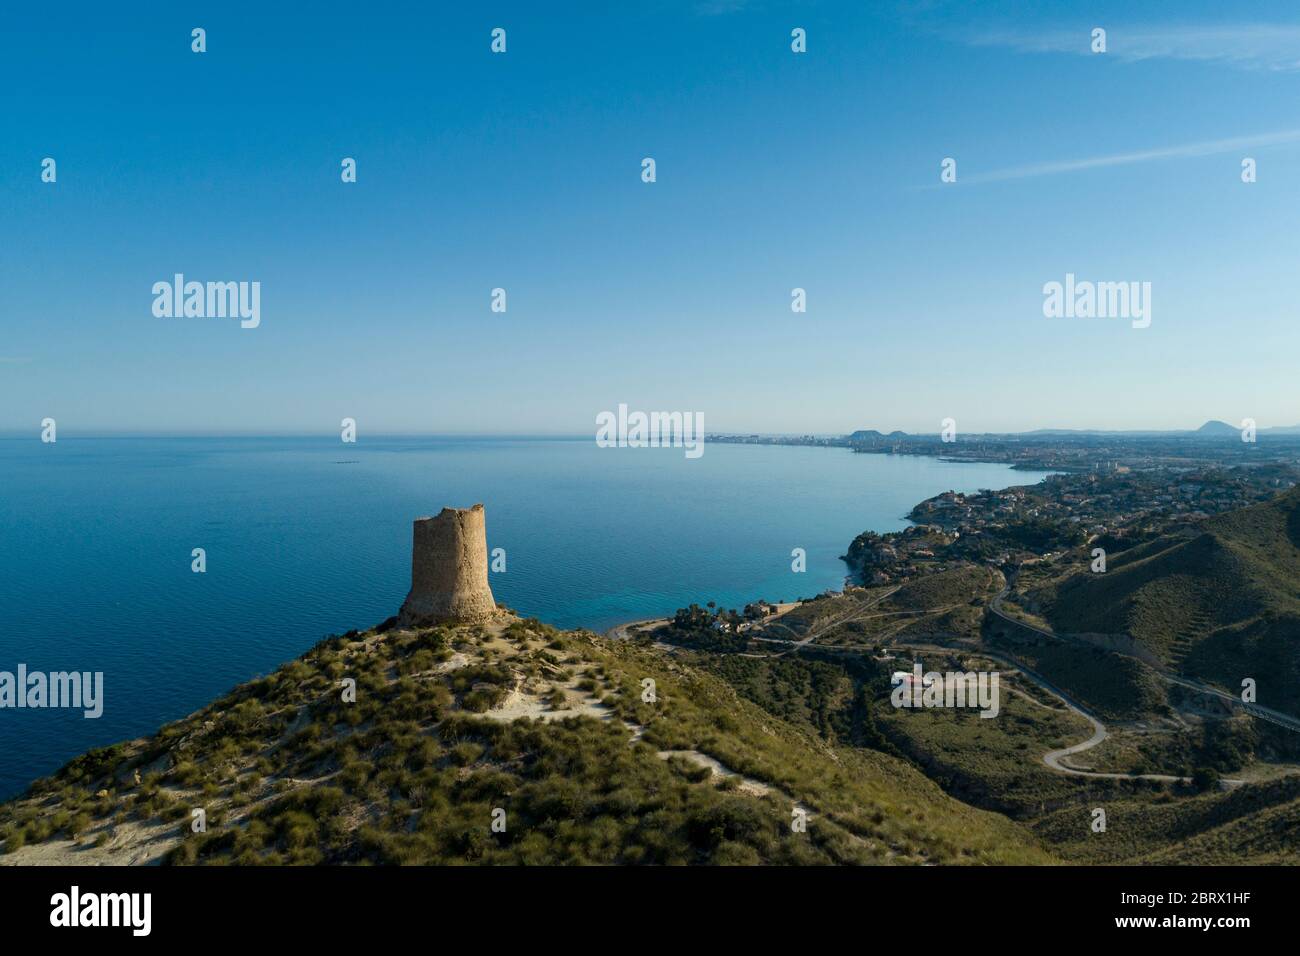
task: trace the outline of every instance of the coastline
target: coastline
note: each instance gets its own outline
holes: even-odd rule
[[[627,639],[629,630],[645,625],[666,623],[671,617],[660,617],[636,619],[620,622],[600,632],[603,636],[613,639]],[[1029,485],[1035,485],[1060,472],[1054,469],[1041,469],[1036,467],[1011,465],[1009,471],[1044,471],[1048,473]],[[908,522],[910,527],[916,527],[927,523],[912,517],[918,507],[931,498],[925,498],[913,505],[909,512],[899,518]],[[815,594],[798,596],[795,601],[776,605],[787,610],[805,601],[813,599],[828,592],[824,590]],[[944,463],[961,464],[971,463],[965,459],[953,459],[935,455],[929,455],[917,452],[916,457],[927,457]],[[841,580],[839,593],[857,584],[853,572],[849,571]],[[799,442],[772,442],[764,444],[771,444],[783,447],[799,447],[804,445]],[[1010,484],[992,491],[1004,492],[1012,488],[1027,486],[1024,484]],[[979,463],[1005,465],[1003,461],[988,461]],[[847,555],[841,555],[839,559],[847,564]],[[816,446],[817,447],[846,447],[837,445]],[[862,529],[858,535],[874,529]],[[747,442],[733,442],[737,444],[750,444]],[[879,454],[889,454],[883,451]],[[845,545],[846,552],[849,545]],[[752,601],[760,598],[751,598]]]
[[[27,729],[14,744],[0,791],[12,795],[81,752],[133,738],[191,713],[229,689],[294,659],[323,636],[366,627],[389,616],[405,591],[407,531],[393,516],[427,512],[429,471],[458,467],[475,497],[456,486],[437,492],[453,501],[485,499],[504,504],[489,521],[489,544],[509,549],[509,573],[492,581],[502,603],[565,630],[607,631],[614,626],[672,615],[677,608],[711,600],[736,609],[761,598],[775,603],[840,590],[853,578],[841,557],[852,538],[866,528],[902,529],[917,494],[1016,482],[1003,464],[957,467],[948,462],[910,466],[845,458],[721,449],[702,466],[670,455],[603,452],[584,442],[508,442],[361,444],[347,454],[361,463],[339,469],[337,446],[305,440],[232,442],[201,438],[134,445],[122,440],[69,442],[73,455],[38,455],[23,444],[10,459],[17,497],[29,496],[36,504],[12,528],[15,548],[34,557],[12,571],[11,584],[21,592],[33,578],[83,580],[89,599],[56,619],[40,601],[9,610],[10,643],[0,638],[0,662],[43,655],[58,662],[70,629],[93,637],[83,669],[105,672],[109,698],[101,721],[73,720],[61,711],[23,723]],[[117,499],[95,542],[53,547],[46,528],[61,517],[34,489],[52,481],[70,495],[107,476],[111,488],[137,487],[160,467],[184,468],[188,491]],[[694,530],[686,547],[655,508],[642,508],[616,521],[624,536],[593,535],[580,516],[592,508],[610,516],[641,491],[672,496],[673,521]],[[228,514],[233,496],[254,485],[271,490],[250,514]],[[533,467],[542,457],[541,484],[516,493],[508,476]],[[218,558],[205,576],[191,573],[190,549],[201,545]],[[119,527],[130,526],[142,547],[113,561]],[[176,621],[158,637],[157,626],[170,612],[169,594],[185,599],[186,622]],[[791,574],[789,551],[796,545],[808,550],[807,574]],[[206,524],[189,526],[195,498],[204,502]],[[317,514],[342,504],[342,522],[320,523]],[[286,541],[310,533],[314,547],[285,549]],[[187,660],[197,648],[212,665],[193,670]],[[385,492],[358,497],[349,490],[360,484]],[[736,486],[730,508],[714,507]]]

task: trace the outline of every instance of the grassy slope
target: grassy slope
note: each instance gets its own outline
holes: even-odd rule
[[[1089,647],[1044,639],[1036,643],[1023,642],[1012,644],[993,641],[990,646],[1008,651],[1017,659],[1060,689],[1091,708],[1104,719],[1133,720],[1163,712],[1167,707],[1167,686],[1149,667],[1138,660]]]
[[[1129,633],[1174,667],[1234,689],[1243,676],[1254,676],[1260,683],[1261,703],[1295,712],[1300,694],[1300,495],[1296,488],[1274,500],[1207,519],[1193,538],[1160,538],[1116,555],[1105,574],[1078,573],[1062,582],[1046,610],[1053,628],[1066,633]]]
[[[1095,800],[1091,806],[1073,806],[1050,814],[1036,824],[1035,829],[1064,856],[1084,862],[1103,864],[1128,863],[1188,864],[1294,864],[1300,845],[1300,779],[1292,778],[1226,792],[1213,792],[1189,798],[1162,794],[1140,798],[1118,795]],[[1106,831],[1100,834],[1091,830],[1093,807],[1106,809]]]
[[[1289,829],[1300,816],[1300,779],[1257,784],[1229,793],[1196,794],[1191,788],[1141,780],[1068,776],[1049,769],[1041,760],[1044,752],[1087,739],[1092,728],[1028,682],[1003,673],[1002,714],[990,721],[960,710],[897,711],[884,704],[888,692],[878,671],[892,670],[891,661],[873,665],[870,655],[843,654],[845,643],[855,643],[854,625],[842,625],[823,633],[818,642],[837,646],[837,654],[806,650],[798,657],[760,659],[710,654],[700,663],[729,680],[743,694],[781,717],[843,744],[876,740],[904,754],[949,793],[967,803],[1004,813],[1034,828],[1054,854],[1071,863],[1215,862],[1222,863],[1292,862],[1297,836]],[[1166,709],[1165,685],[1144,664],[1094,648],[1045,640],[1036,645],[1014,643],[1007,650],[1089,702],[1108,719],[1130,719]],[[1251,750],[1258,726],[1245,717],[1214,721],[1185,732],[1152,733],[1111,738],[1112,757],[1100,758],[1105,744],[1082,759],[1082,765],[1101,763],[1104,770],[1191,774],[1195,766],[1214,766],[1227,773],[1242,765],[1228,750]],[[922,651],[928,667],[965,670],[1000,666],[978,662],[979,652],[965,645],[948,652]],[[1091,832],[1092,810],[1106,808],[1110,825],[1106,835]],[[812,621],[818,609],[843,610],[846,599],[810,603],[804,612]],[[913,591],[913,607],[928,607],[921,594]],[[917,625],[927,629],[937,617],[929,615]],[[947,600],[943,587],[933,592],[935,601]]]
[[[515,622],[503,636],[468,630],[352,634],[325,641],[307,654],[146,739],[86,754],[0,809],[0,836],[9,862],[99,862],[131,832],[149,830],[171,863],[302,863],[1043,863],[1052,861],[1027,831],[999,816],[960,804],[902,760],[872,750],[836,747],[744,700],[725,682],[656,650],[548,628],[535,622]],[[662,751],[694,751],[768,788],[762,797],[684,758],[661,759]],[[790,831],[795,801],[811,813],[806,835]],[[193,807],[207,810],[208,833],[189,832]],[[339,679],[356,678],[357,702],[340,700]],[[640,702],[645,677],[657,684],[658,702]],[[506,833],[491,832],[493,809],[506,810]],[[508,719],[515,706],[537,718]]]

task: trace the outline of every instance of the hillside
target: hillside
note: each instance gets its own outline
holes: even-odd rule
[[[1069,863],[1293,862],[1298,837],[1291,823],[1300,815],[1300,776],[1293,761],[1259,759],[1260,749],[1275,751],[1279,740],[1261,749],[1261,727],[1248,716],[1217,710],[1198,696],[1173,691],[1139,660],[1082,644],[1058,641],[986,643],[968,629],[953,629],[951,613],[938,613],[963,575],[960,569],[922,578],[903,600],[924,610],[920,616],[888,609],[901,591],[874,588],[802,604],[800,634],[814,638],[794,655],[760,638],[742,649],[682,652],[684,659],[723,678],[744,696],[777,717],[832,743],[901,755],[958,801],[1006,815],[1037,834],[1051,853]],[[902,710],[876,704],[888,697],[890,673],[917,660],[938,671],[1001,671],[1001,709],[996,720],[958,709]],[[1089,721],[1029,673],[1041,674],[1084,701],[1105,723]],[[1105,835],[1091,830],[1093,810],[1104,806],[1112,822]],[[896,621],[901,613],[908,624],[875,629],[874,620]],[[1070,756],[1062,751],[1087,742]]]
[[[1261,704],[1300,713],[1300,487],[1269,501],[1216,516],[1201,522],[1193,533],[1159,538],[1109,556],[1106,573],[1077,572],[1060,582],[1053,592],[1039,595],[1045,615],[1055,631],[1066,633],[1129,634],[1171,668],[1239,692],[1243,676],[1257,679]]]
[[[1067,810],[1053,812],[1035,824],[1034,830],[1070,860],[1090,864],[1227,865],[1245,862],[1261,865],[1294,865],[1300,842],[1300,778],[1293,777],[1226,792],[1208,793],[1180,801],[1162,795],[1144,799],[1134,794],[1107,802],[1108,829],[1101,836],[1078,826],[1077,816]]]
[[[622,864],[1053,863],[1026,829],[995,814],[971,808],[946,795],[908,762],[880,750],[835,744],[744,699],[722,679],[674,659],[662,649],[507,617],[485,626],[402,630],[392,625],[329,639],[268,676],[245,684],[201,711],[144,738],[85,754],[0,809],[0,863],[476,864]],[[191,832],[192,813],[206,812],[206,833]],[[796,809],[808,813],[806,833],[791,830]],[[341,681],[355,679],[355,702],[344,701]],[[645,680],[653,680],[657,701],[643,702]]]

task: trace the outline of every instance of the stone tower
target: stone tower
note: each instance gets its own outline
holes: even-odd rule
[[[402,624],[430,623],[440,621],[482,622],[490,619],[497,609],[488,581],[488,561],[483,504],[476,504],[470,509],[444,508],[437,516],[418,518],[413,522],[412,587],[398,616]]]

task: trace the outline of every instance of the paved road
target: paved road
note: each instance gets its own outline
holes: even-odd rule
[[[1156,672],[1168,682],[1203,693],[1215,696],[1241,708],[1252,716],[1296,732],[1300,733],[1300,721],[1290,715],[1253,703],[1246,703],[1237,696],[1217,688],[1183,676],[1161,671]]]
[[[1062,763],[1062,759],[1082,753],[1099,745],[1109,737],[1109,731],[1101,720],[1076,702],[1049,681],[1008,655],[983,648],[969,650],[973,654],[989,657],[1015,669],[1027,679],[1061,702],[1064,707],[1092,724],[1093,734],[1087,739],[1071,746],[1047,752],[1041,759],[1051,769],[1065,774],[1106,779],[1129,780],[1139,779],[1169,783],[1192,783],[1191,778],[1160,774],[1133,774],[1097,771],[1071,767]],[[1245,781],[1231,778],[1220,778],[1221,789],[1231,789],[1243,785]],[[932,650],[952,652],[953,648],[945,648],[935,645]],[[908,645],[922,648],[926,645]]]
[[[1300,734],[1300,719],[1258,704],[1244,702],[1237,696],[1192,678],[1177,674],[1146,661],[1141,661],[1165,681],[1201,693],[1214,696],[1241,708],[1252,716]],[[1061,641],[1070,641],[1070,637],[1057,634],[1006,614],[1001,608],[1002,599],[1009,593],[1010,586],[1008,583],[988,605],[989,611],[1008,623],[1021,627],[1048,638]],[[1112,652],[1123,655],[1122,651],[1116,650]]]
[[[1070,775],[1123,780],[1139,779],[1169,783],[1191,783],[1191,778],[1161,774],[1129,774],[1088,770],[1068,766],[1061,761],[1089,750],[1108,739],[1109,731],[1100,719],[1070,698],[1065,692],[1009,655],[982,647],[971,651],[1009,665],[1057,700],[1066,708],[1090,723],[1094,731],[1089,738],[1079,743],[1043,754],[1042,761],[1052,770]],[[1217,697],[1242,707],[1253,716],[1300,732],[1300,720],[1255,704],[1246,704],[1231,694],[1189,678],[1152,668],[1160,676],[1168,682]],[[757,638],[760,640],[791,645],[786,650],[771,656],[781,656],[804,647],[831,628],[849,623],[897,591],[896,586],[867,604],[819,623],[800,640],[785,640],[777,638]],[[1009,582],[990,602],[987,610],[1009,623],[1024,628],[1051,639],[1069,641],[1065,637],[1015,618],[1002,611],[1001,604],[1010,589]],[[627,638],[631,629],[645,625],[666,623],[668,619],[651,619],[618,625],[607,632],[607,636],[618,639]],[[1232,778],[1221,778],[1220,785],[1224,790],[1242,786],[1246,781]],[[931,649],[950,652],[954,649],[934,645]],[[786,625],[781,626],[791,633],[796,633]],[[927,647],[909,642],[909,646]]]

